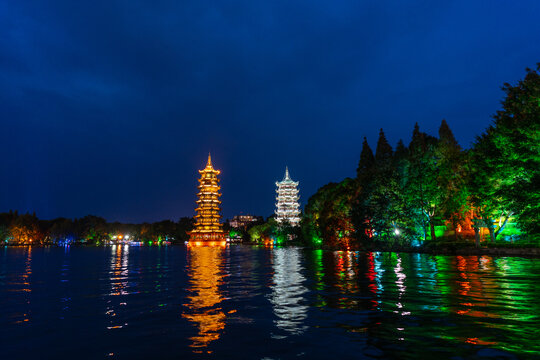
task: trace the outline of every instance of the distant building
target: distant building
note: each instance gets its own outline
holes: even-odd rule
[[[299,185],[299,182],[294,182],[290,177],[288,169],[286,166],[285,176],[281,182],[276,182],[277,201],[275,213],[277,222],[282,223],[285,221],[289,222],[292,226],[298,226],[300,221],[299,198],[297,186]]]
[[[236,215],[228,222],[230,227],[236,229],[241,228],[245,228],[249,225],[256,222],[260,222],[264,220],[261,216],[245,215]]]

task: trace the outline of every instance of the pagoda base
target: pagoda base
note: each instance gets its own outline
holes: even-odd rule
[[[226,246],[227,244],[226,234],[223,232],[203,232],[205,233],[193,231],[189,234],[190,238],[188,242],[188,246]]]

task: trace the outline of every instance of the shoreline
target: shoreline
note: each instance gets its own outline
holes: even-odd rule
[[[383,247],[379,248],[375,247],[370,248],[356,247],[347,248],[333,247],[314,247],[303,244],[288,244],[279,246],[284,247],[295,246],[314,250],[337,251],[351,251],[374,252],[415,253],[420,254],[458,256],[480,256],[484,255],[502,257],[513,257],[540,258],[540,247],[536,248],[529,247],[525,248],[507,248],[495,247],[491,248],[483,247],[479,248],[473,247],[451,248],[444,247],[429,249],[431,248],[392,247]],[[30,247],[64,247],[52,244],[36,245],[24,244],[26,245],[4,245],[5,248]],[[72,244],[75,247],[107,247],[111,245]],[[264,246],[260,244],[242,243],[235,243],[230,245]],[[150,245],[153,246],[185,246],[185,244],[172,244],[170,245]]]
[[[411,253],[435,255],[462,256],[480,256],[484,255],[502,257],[515,257],[540,258],[540,248],[488,248],[484,247],[478,248],[474,247],[452,248],[438,248],[434,249],[398,247],[394,248],[362,248],[348,249],[354,251],[379,252]],[[342,251],[346,251],[346,249],[334,248],[321,248],[325,250]]]

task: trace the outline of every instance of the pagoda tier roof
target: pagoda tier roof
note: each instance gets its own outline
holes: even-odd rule
[[[218,175],[222,172],[220,170],[212,169],[214,168],[210,169],[206,168],[202,170],[198,170],[200,174],[207,173],[213,173],[217,175]]]
[[[210,195],[221,196],[221,193],[217,192],[217,190],[215,191],[199,191],[197,194],[197,196],[204,195]]]
[[[199,170],[199,174],[200,172],[201,174],[210,172],[215,174],[218,175],[222,172],[213,168],[211,160],[211,156],[209,152],[207,164],[205,168],[203,170]]]
[[[218,199],[221,195],[222,194],[210,193],[198,193],[197,195],[199,198],[199,200],[205,199],[206,200],[218,200]]]
[[[222,229],[211,229],[207,230],[203,229],[195,229],[190,232],[191,233],[222,233],[225,231]]]
[[[281,187],[289,185],[291,185],[295,187],[299,185],[299,182],[295,182],[291,180],[287,181],[276,182],[276,186]]]
[[[282,181],[280,182],[276,182],[276,184],[277,186],[289,184],[297,186],[300,183],[298,182],[294,182],[290,177],[289,171],[287,166],[286,169],[285,174]]]
[[[206,178],[202,177],[204,178],[199,178],[198,180],[200,184],[198,186],[219,186],[218,184],[220,181],[220,179],[216,177],[217,178]],[[203,183],[207,183],[205,184],[203,185]]]
[[[201,199],[196,200],[196,203],[209,203],[207,202],[214,203],[221,203],[221,201],[216,197],[214,198],[207,198]]]

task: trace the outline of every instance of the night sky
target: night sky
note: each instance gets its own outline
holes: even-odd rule
[[[222,170],[223,215],[227,219],[238,213],[269,216],[274,210],[275,181],[282,178],[287,164],[293,179],[299,181],[302,204],[323,184],[354,176],[364,135],[375,149],[379,128],[383,127],[392,146],[401,138],[408,144],[416,121],[422,130],[435,135],[441,120],[445,117],[461,145],[466,148],[488,126],[504,95],[500,88],[504,82],[515,83],[540,60],[540,0],[391,1],[359,0],[343,1],[235,0],[219,1],[52,1],[4,0],[0,2],[0,141],[3,151],[0,181],[0,211],[36,212],[39,218],[101,216],[110,221],[148,222],[194,215],[198,170],[203,168],[210,150],[215,167]]]

